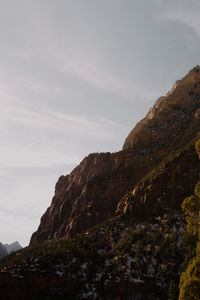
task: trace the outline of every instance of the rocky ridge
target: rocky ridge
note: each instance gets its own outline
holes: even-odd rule
[[[11,253],[19,250],[23,248],[22,247],[19,243],[20,242],[16,241],[10,244],[4,244],[4,246],[6,249],[9,255]]]

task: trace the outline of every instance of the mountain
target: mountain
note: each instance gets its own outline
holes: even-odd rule
[[[22,247],[19,243],[20,242],[16,241],[10,244],[4,244],[4,246],[6,249],[9,255],[11,253],[19,250],[23,248]]]
[[[8,253],[5,247],[1,242],[0,244],[0,259],[6,256],[7,254],[8,256]]]
[[[10,244],[4,244],[0,243],[0,259],[6,256],[11,253],[19,250],[23,248],[22,247],[17,240],[16,242],[14,242]]]
[[[67,237],[72,237],[76,234],[84,231],[101,222],[114,216],[117,207],[120,200],[125,193],[132,190],[135,184],[154,168],[159,165],[164,158],[187,144],[196,137],[200,129],[200,67],[198,66],[193,69],[182,79],[176,82],[171,91],[164,97],[158,99],[145,118],[138,123],[128,136],[125,141],[122,151],[115,153],[97,153],[91,154],[82,161],[79,166],[72,171],[70,175],[60,177],[56,185],[55,192],[51,205],[41,219],[40,225],[38,229],[32,236],[30,245],[55,238]],[[180,194],[185,196],[187,192]],[[170,202],[169,207],[174,205]],[[179,195],[179,189],[176,193]]]
[[[0,264],[0,298],[13,299],[104,299],[167,300],[178,299],[180,274],[185,270],[190,259],[196,255],[197,238],[187,232],[185,216],[180,208],[184,198],[194,193],[194,187],[199,180],[200,166],[199,158],[195,150],[195,145],[200,137],[200,66],[193,68],[183,79],[178,81],[167,95],[158,99],[145,118],[139,122],[126,138],[122,151],[115,153],[93,153],[88,156],[68,175],[60,177],[56,185],[54,197],[50,206],[42,217],[38,230],[31,237],[30,246],[23,249],[3,259]]]

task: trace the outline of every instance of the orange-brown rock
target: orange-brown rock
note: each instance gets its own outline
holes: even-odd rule
[[[172,89],[165,97],[161,97],[157,100],[144,119],[140,121],[130,133],[126,139],[122,150],[132,149],[140,151],[148,152],[148,154],[158,158],[163,156],[164,153],[174,150],[189,142],[198,133],[200,126],[200,67],[198,66],[193,69],[182,79],[176,82]]]
[[[132,188],[133,183],[143,176],[147,170],[150,170],[150,165],[144,161],[143,157],[134,153],[133,151],[123,151],[116,153],[101,153],[91,154],[82,161],[78,167],[74,169],[70,175],[60,177],[56,185],[55,193],[51,205],[41,219],[41,223],[37,232],[34,233],[31,240],[31,245],[35,242],[55,238],[73,236],[76,232],[81,232],[113,216],[119,200],[126,192]],[[137,173],[132,171],[137,169]]]
[[[51,205],[41,219],[40,225],[37,231],[32,235],[31,244],[49,239],[64,237],[68,238],[79,232],[82,232],[104,220],[113,216],[120,200],[127,192],[132,190],[136,183],[157,165],[170,153],[175,151],[195,138],[200,130],[200,67],[198,66],[188,73],[188,75],[176,83],[172,90],[164,97],[159,98],[155,103],[154,107],[150,110],[146,117],[136,125],[127,138],[124,144],[123,151],[116,153],[99,153],[91,154],[82,161],[79,166],[72,171],[70,175],[60,177],[56,186],[55,195],[53,198]],[[148,201],[143,201],[145,206]]]

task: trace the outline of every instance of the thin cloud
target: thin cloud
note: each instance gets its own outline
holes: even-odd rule
[[[1,122],[15,122],[22,123],[26,126],[32,127],[36,129],[43,129],[43,128],[48,130],[69,132],[72,134],[80,134],[81,132],[85,135],[94,136],[92,135],[104,136],[104,137],[109,135],[108,128],[109,125],[116,126],[120,126],[115,123],[105,119],[101,123],[89,120],[80,116],[65,114],[54,110],[44,105],[37,109],[37,110],[32,107],[25,107],[21,106],[5,105],[2,113],[0,113],[1,117]]]
[[[75,76],[80,80],[98,89],[115,94],[119,96],[124,97],[124,99],[145,98],[149,99],[155,96],[157,91],[154,91],[153,88],[144,90],[135,77],[130,82],[130,78],[127,80],[121,77],[117,78],[115,74],[112,69],[110,71],[102,67],[97,58],[90,62],[87,57],[74,56],[70,55],[69,56],[60,54],[57,56],[57,60],[55,68],[59,71],[69,75],[69,74]],[[136,78],[138,76],[135,74]]]
[[[193,5],[188,6],[184,5],[179,7],[179,6],[165,13],[162,13],[159,17],[158,19],[161,20],[178,22],[179,23],[186,26],[192,30],[198,38],[199,40],[200,38],[200,20],[199,16],[200,10],[200,4],[195,4],[195,6],[193,1]]]
[[[116,93],[120,91],[124,93],[124,89],[125,83],[122,82],[114,77],[111,73],[109,74],[97,65],[97,61],[92,64],[88,61],[85,61],[85,59],[81,59],[77,57],[71,57],[67,60],[65,56],[60,67],[58,67],[61,72],[68,73],[72,74],[76,76],[81,80],[90,84],[97,88]]]

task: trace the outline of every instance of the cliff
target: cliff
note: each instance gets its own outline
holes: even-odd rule
[[[134,210],[132,204],[126,205],[123,196],[134,189],[134,186],[151,171],[157,167],[166,158],[191,141],[197,136],[200,129],[200,67],[198,66],[193,69],[182,79],[178,81],[167,95],[158,99],[145,118],[138,123],[128,136],[125,141],[122,151],[115,153],[97,153],[91,154],[82,161],[79,166],[72,171],[70,175],[60,177],[56,185],[54,197],[50,206],[42,217],[41,222],[37,231],[32,236],[30,244],[41,242],[52,239],[62,237],[67,238],[72,237],[77,233],[83,232],[105,220],[115,216],[115,211],[130,211],[137,215],[140,211],[139,204],[135,205]],[[149,201],[144,201],[142,192],[138,199],[142,205],[142,211],[146,210],[146,216],[149,216],[155,212],[149,207],[156,206]],[[164,204],[167,207],[179,209],[181,201],[170,200],[166,197]],[[176,196],[181,199],[187,192],[187,187],[183,184],[176,190]],[[162,200],[158,206],[157,213],[164,208]],[[195,155],[193,151],[188,159],[192,159]],[[138,195],[140,194],[140,188],[136,187]],[[156,199],[160,197],[158,192],[158,188]],[[149,186],[147,182],[142,185]],[[160,181],[165,180],[164,176]],[[173,179],[173,175],[169,181]],[[173,187],[170,191],[174,191]]]

